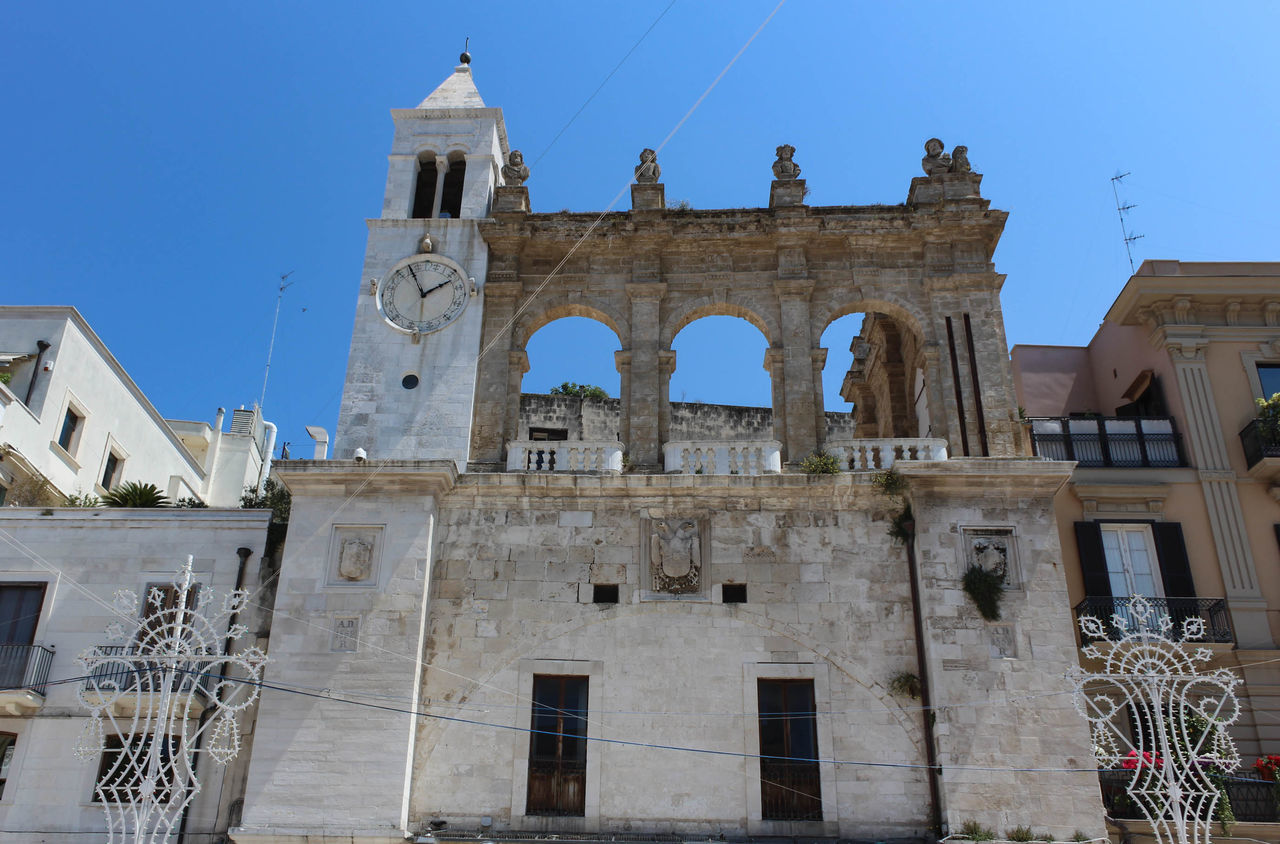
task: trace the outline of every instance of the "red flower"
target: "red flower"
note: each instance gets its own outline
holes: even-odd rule
[[[1153,754],[1147,751],[1143,751],[1140,758],[1137,750],[1133,750],[1128,753],[1125,759],[1122,763],[1122,768],[1126,770],[1135,770],[1139,768],[1163,768],[1163,761],[1158,753]]]

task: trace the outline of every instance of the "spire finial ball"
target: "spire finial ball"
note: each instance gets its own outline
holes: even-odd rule
[[[472,59],[471,54],[465,51],[460,54],[459,61],[464,65],[469,65]]]

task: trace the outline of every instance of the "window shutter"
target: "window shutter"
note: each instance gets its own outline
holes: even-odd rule
[[[1180,523],[1156,522],[1152,527],[1165,593],[1168,598],[1195,598],[1196,594]]]
[[[1096,522],[1075,522],[1075,531],[1084,583],[1086,598],[1108,598],[1112,596],[1103,547],[1100,527]]]

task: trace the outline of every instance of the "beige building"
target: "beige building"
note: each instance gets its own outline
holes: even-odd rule
[[[667,210],[659,161],[640,151],[629,212],[536,213],[501,110],[485,104],[464,63],[416,108],[396,110],[382,216],[371,220],[363,273],[348,286],[356,317],[333,460],[290,461],[277,470],[294,495],[290,535],[278,582],[269,677],[257,724],[239,842],[397,841],[403,838],[661,835],[910,838],[976,821],[1001,832],[1022,824],[1063,839],[1104,830],[1086,728],[1062,693],[1076,654],[1052,506],[1072,464],[1027,458],[1007,356],[993,254],[1007,216],[983,198],[962,146],[950,157],[931,139],[916,179],[916,150],[901,155],[905,205],[809,207],[792,146],[760,151],[760,208]],[[669,399],[673,338],[686,324],[713,314],[746,318],[767,337],[772,406],[749,411],[695,410]],[[560,402],[522,395],[529,337],[542,326],[565,316],[591,317],[617,333],[620,398]],[[869,315],[859,418],[822,411],[823,330],[848,313]],[[960,585],[970,564],[1001,570],[1008,586],[1001,620],[984,621]],[[891,465],[905,478],[914,520],[872,480]],[[830,474],[807,474],[800,466],[819,447],[834,457]]]
[[[1247,704],[1234,731],[1247,767],[1259,754],[1280,753],[1280,544],[1280,447],[1255,425],[1256,400],[1280,391],[1280,263],[1207,263],[1146,260],[1125,285],[1087,347],[1016,346],[1012,351],[1015,383],[1035,454],[1055,460],[1075,460],[1077,468],[1054,500],[1071,607],[1101,617],[1127,613],[1134,595],[1152,599],[1175,620],[1197,615],[1206,621],[1217,662],[1240,672]],[[1264,811],[1277,821],[1273,799]]]

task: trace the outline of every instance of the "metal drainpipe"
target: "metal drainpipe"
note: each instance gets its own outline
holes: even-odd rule
[[[32,374],[26,393],[24,401],[24,405],[29,409],[34,389],[44,354],[51,346],[50,342],[40,339],[37,343],[37,351]]]
[[[243,586],[244,578],[248,559],[252,553],[252,549],[245,547],[241,547],[236,550],[239,561],[236,580],[235,590],[240,590]],[[195,749],[197,755],[202,745],[204,734],[204,727],[210,715],[211,707],[206,707],[201,713],[199,721]],[[183,811],[177,836],[178,842],[184,842],[190,807],[190,803]],[[228,654],[235,639],[229,635],[224,638],[223,655]],[[225,681],[227,674],[227,664],[224,659],[220,667],[219,681]],[[228,628],[238,623],[239,611],[228,618]],[[215,827],[217,822],[215,809]],[[222,690],[220,686],[219,696]]]
[[[929,782],[931,801],[931,821],[936,834],[942,835],[941,798],[939,780],[941,771],[938,765],[934,726],[935,717],[931,702],[931,688],[924,646],[924,629],[915,546],[915,520],[911,519],[904,524],[908,534],[905,544],[909,570],[917,662],[921,688],[921,715],[923,723],[926,757],[929,773]]]

